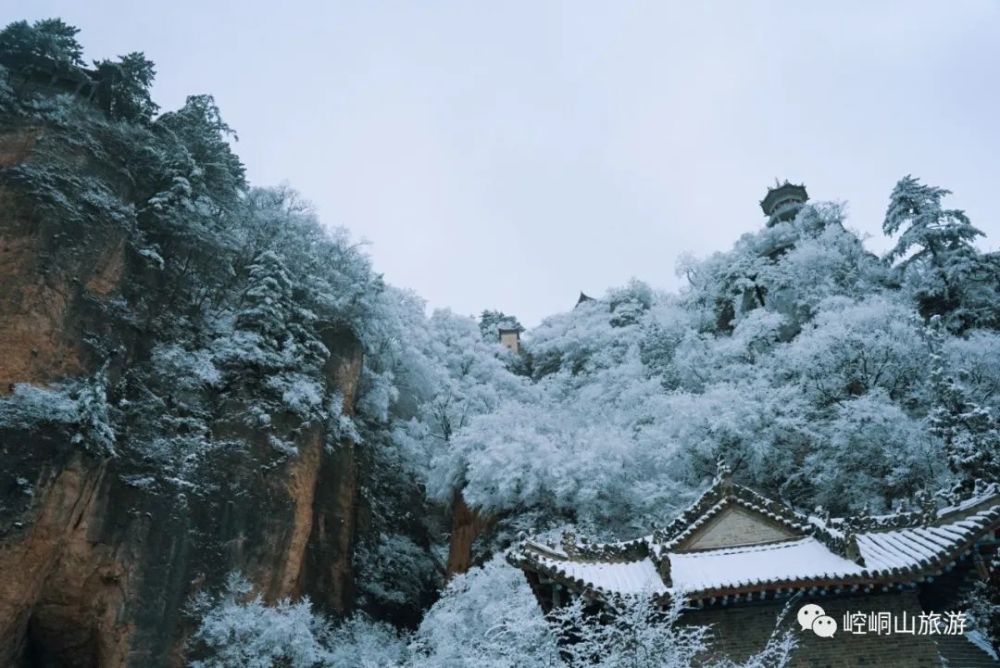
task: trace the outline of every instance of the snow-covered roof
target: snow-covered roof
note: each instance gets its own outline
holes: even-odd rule
[[[979,509],[980,506],[989,505],[1000,493],[1000,485],[993,483],[984,486],[982,490],[954,504],[941,509],[938,513],[941,518],[950,517]]]
[[[676,592],[693,599],[706,599],[746,593],[811,588],[868,586],[874,584],[905,584],[919,581],[944,570],[1000,527],[1000,493],[995,489],[949,509],[928,521],[928,515],[902,514],[912,525],[897,528],[883,519],[864,530],[856,519],[830,521],[839,528],[829,528],[826,520],[797,514],[789,508],[781,510],[756,493],[723,480],[715,483],[726,495],[711,490],[691,507],[701,514],[682,513],[692,521],[688,527],[671,526],[668,530],[625,543],[605,544],[578,543],[569,535],[561,549],[526,538],[509,551],[507,560],[531,574],[598,597],[643,593],[659,596]],[[761,522],[772,522],[794,533],[787,538],[754,544],[736,544],[710,549],[698,549],[690,537],[703,531],[727,506],[736,509],[754,506]]]
[[[851,575],[860,575],[864,569],[856,563],[833,553],[824,544],[812,537],[802,539],[768,544],[669,555],[674,590],[686,593],[749,587],[764,583],[790,582],[820,578],[840,578]]]
[[[568,557],[558,558],[549,553],[541,553],[532,549],[531,561],[538,570],[557,579],[562,579],[599,593],[638,594],[646,594],[660,595],[666,593],[667,589],[652,560],[647,558],[626,562],[574,560]]]

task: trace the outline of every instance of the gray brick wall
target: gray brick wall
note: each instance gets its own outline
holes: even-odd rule
[[[895,668],[919,668],[942,666],[934,636],[915,635],[856,635],[845,633],[841,627],[844,612],[889,612],[898,617],[905,611],[910,616],[920,615],[921,609],[915,593],[905,593],[836,598],[824,597],[804,598],[791,610],[782,628],[793,628],[799,644],[790,665],[805,668],[840,668],[864,666]],[[743,660],[763,648],[774,628],[777,617],[784,603],[766,603],[708,610],[696,610],[685,615],[685,621],[694,624],[711,624],[716,649],[734,660]],[[837,634],[832,638],[820,638],[810,631],[800,631],[795,615],[798,608],[808,602],[818,603],[838,624]],[[712,665],[717,656],[706,657],[705,665]]]

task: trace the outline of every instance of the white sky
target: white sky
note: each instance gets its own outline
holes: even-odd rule
[[[82,29],[80,38],[91,60],[141,49],[158,67],[154,97],[165,110],[179,107],[187,94],[211,92],[240,138],[237,148],[255,185],[289,183],[315,204],[322,220],[370,241],[375,265],[393,284],[414,289],[431,303],[469,314],[495,307],[516,315],[527,325],[572,306],[580,289],[596,296],[634,276],[662,288],[678,288],[674,262],[683,251],[700,257],[729,247],[739,235],[764,225],[758,202],[776,177],[805,182],[813,199],[847,200],[851,227],[871,235],[870,248],[886,249],[879,226],[894,181],[908,173],[956,192],[946,203],[965,210],[988,237],[981,247],[995,250],[1000,232],[1000,3],[990,0],[807,3],[803,2],[326,2],[58,0],[0,1],[0,21],[58,16]]]

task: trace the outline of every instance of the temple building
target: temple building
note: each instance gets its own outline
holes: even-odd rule
[[[680,594],[688,601],[683,622],[711,626],[712,655],[704,657],[706,666],[724,656],[740,662],[763,648],[787,602],[797,609],[808,603],[818,604],[840,626],[833,638],[800,629],[791,615],[799,645],[792,658],[792,666],[997,666],[985,637],[962,627],[945,630],[929,625],[917,634],[916,619],[963,619],[961,600],[976,580],[989,580],[1000,531],[1000,489],[994,487],[955,506],[939,509],[929,500],[918,510],[873,517],[829,518],[820,511],[807,515],[734,482],[724,467],[709,489],[666,527],[633,541],[607,544],[590,543],[565,533],[560,546],[524,538],[507,553],[508,561],[523,571],[544,612],[582,596],[597,609],[609,598],[624,595],[654,596],[661,604]],[[872,619],[892,619],[897,626],[886,634],[864,626]]]
[[[772,226],[779,222],[787,222],[793,220],[803,206],[808,200],[808,195],[804,185],[791,184],[787,180],[783,183],[776,183],[775,187],[769,189],[765,197],[760,203],[763,212],[769,218],[767,225]]]
[[[520,334],[523,329],[519,326],[507,326],[501,325],[498,329],[498,334],[500,343],[515,354],[520,353]]]

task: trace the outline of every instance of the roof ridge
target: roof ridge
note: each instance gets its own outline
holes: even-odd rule
[[[954,504],[941,508],[938,512],[938,524],[944,524],[946,519],[953,516],[969,512],[978,507],[981,509],[970,514],[977,514],[985,511],[990,508],[1000,504],[1000,484],[995,483],[991,483],[986,487],[986,491],[977,495],[973,495]]]
[[[679,556],[714,556],[732,554],[742,554],[753,552],[791,548],[805,541],[811,540],[823,544],[811,535],[804,535],[799,537],[762,543],[704,549],[691,552],[682,552],[678,553],[670,552],[664,554],[669,558]]]

